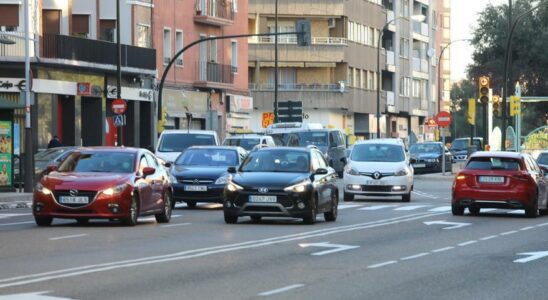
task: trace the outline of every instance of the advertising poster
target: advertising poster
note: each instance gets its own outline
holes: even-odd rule
[[[0,121],[0,186],[12,186],[12,154],[13,140],[11,135],[12,133],[12,122],[8,121]]]
[[[12,138],[13,142],[14,155],[19,155],[21,154],[20,149],[20,124],[16,123],[14,125],[13,140]]]

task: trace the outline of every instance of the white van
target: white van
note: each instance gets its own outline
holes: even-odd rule
[[[219,140],[216,131],[196,130],[164,130],[161,134],[156,148],[155,155],[167,162],[174,162],[178,156],[190,146],[211,145],[219,145]]]
[[[250,134],[244,134],[240,135],[237,135],[226,137],[222,145],[229,146],[239,146],[243,148],[247,151],[251,151],[256,145],[266,145],[271,147],[275,146],[274,139],[270,136],[266,135]]]
[[[277,146],[286,146],[288,141],[288,134],[292,132],[305,130],[324,129],[323,125],[319,123],[313,123],[291,122],[286,123],[278,123],[269,125],[266,129],[266,134],[272,136]]]

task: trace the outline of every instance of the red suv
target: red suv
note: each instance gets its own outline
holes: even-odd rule
[[[80,223],[87,223],[90,218],[118,219],[130,226],[136,225],[138,216],[143,215],[155,215],[157,222],[168,223],[171,217],[172,188],[169,175],[153,154],[146,150],[133,148],[97,147],[76,149],[58,167],[52,166],[48,167],[48,175],[43,177],[36,186],[33,198],[33,215],[38,226],[47,226],[51,225],[53,218],[74,218]]]
[[[510,152],[475,152],[469,159],[465,167],[455,178],[452,189],[452,215],[463,215],[464,209],[468,208],[471,214],[479,214],[481,208],[491,208],[524,209],[527,217],[533,218],[537,216],[539,209],[542,215],[548,214],[547,188],[548,182],[543,171],[539,167],[535,160],[526,154]]]

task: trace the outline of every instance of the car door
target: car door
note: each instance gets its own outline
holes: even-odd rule
[[[329,131],[329,142],[328,155],[330,159],[330,165],[338,172],[342,172],[344,167],[344,163],[340,159],[346,156],[344,139],[342,137],[342,133],[338,131]]]
[[[547,192],[547,186],[546,188],[547,183],[544,175],[540,168],[534,159],[528,155],[525,156],[526,163],[528,166],[529,172],[536,182],[538,190],[538,203],[540,207],[545,207],[547,204],[546,194]]]
[[[334,172],[333,169],[328,166],[327,162],[324,157],[319,151],[313,150],[311,152],[312,164],[313,172],[321,168],[328,170],[328,174],[320,174],[314,175],[314,181],[318,194],[318,210],[324,210],[329,207],[329,203],[331,198],[330,179]]]
[[[152,182],[150,176],[145,177],[143,174],[143,169],[149,166],[148,162],[144,154],[140,153],[138,174],[137,181],[136,185],[140,196],[140,211],[143,212],[151,210],[153,206],[153,189]]]
[[[167,180],[164,177],[165,172],[161,168],[159,164],[155,158],[149,153],[144,153],[147,160],[148,165],[156,169],[155,173],[146,178],[150,180],[152,187],[152,195],[151,199],[153,208],[152,209],[162,208],[163,202],[162,204],[163,194],[164,180]]]

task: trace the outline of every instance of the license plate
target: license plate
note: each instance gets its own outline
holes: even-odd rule
[[[203,185],[186,185],[184,188],[185,191],[204,192],[207,191],[207,186]]]
[[[250,195],[249,198],[249,202],[258,203],[273,203],[277,202],[277,196],[273,196],[257,195]]]
[[[385,185],[382,181],[378,180],[368,180],[367,182],[366,180],[366,185],[373,185],[377,186],[381,185]]]
[[[424,168],[427,166],[424,164],[413,164],[413,167],[416,168]]]
[[[479,176],[479,182],[484,183],[504,183],[504,177],[496,176]]]
[[[88,204],[89,202],[89,198],[84,196],[61,196],[59,200],[60,203],[65,204]]]

